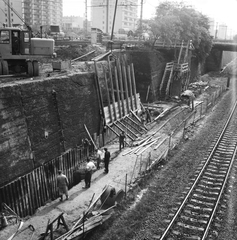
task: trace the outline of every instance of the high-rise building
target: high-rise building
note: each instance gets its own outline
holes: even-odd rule
[[[0,3],[0,26],[5,27],[14,26],[23,25],[23,23],[20,18],[22,18],[22,0],[7,0],[3,1],[1,0]],[[17,14],[18,12],[19,17],[16,15],[12,9],[16,10]],[[9,6],[11,7],[8,7]]]
[[[62,0],[22,0],[23,9],[22,7],[23,15],[23,17],[27,24],[34,28],[39,29],[41,25],[42,26],[53,25],[58,25],[62,26]]]
[[[93,28],[97,28],[101,30],[106,33],[111,33],[112,29],[114,14],[116,0],[91,0],[91,27]],[[116,15],[114,27],[114,33],[118,33],[120,30],[123,31],[127,31],[131,30],[134,31],[137,27],[137,23],[138,19],[137,15],[138,9],[138,0],[118,0]]]
[[[9,26],[24,25],[20,18],[24,20],[27,25],[34,29],[40,29],[40,26],[57,25],[62,26],[62,10],[63,0],[4,0],[0,0],[0,24],[5,26]]]

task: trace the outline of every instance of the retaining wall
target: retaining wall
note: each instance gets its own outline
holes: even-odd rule
[[[78,145],[82,145],[82,140],[88,137],[84,127],[85,123],[91,134],[97,132],[99,128],[99,108],[96,88],[94,83],[95,79],[93,73],[78,74],[32,81],[23,81],[11,84],[6,84],[0,88],[0,124],[1,128],[0,135],[0,185],[30,171],[48,161],[61,155],[61,153]]]

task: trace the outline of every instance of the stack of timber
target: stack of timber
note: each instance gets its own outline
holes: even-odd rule
[[[137,146],[132,149],[129,151],[123,154],[123,156],[131,154],[141,155],[144,151],[156,144],[157,144],[158,140],[162,137],[153,137],[156,132],[152,134],[153,135],[148,136],[136,143]],[[156,149],[157,147],[160,143],[155,147]],[[163,144],[163,139],[162,142]]]
[[[106,209],[102,209],[103,205],[103,202],[98,209],[98,202],[101,198],[102,195],[106,192],[109,187],[109,185],[107,185],[99,196],[95,199],[93,203],[90,204],[88,208],[84,213],[76,222],[69,231],[55,239],[58,240],[77,240],[84,239],[86,235],[87,234],[95,228],[99,226],[109,219],[112,216],[113,210],[116,206],[116,204]],[[91,200],[91,203],[93,200],[94,194]]]

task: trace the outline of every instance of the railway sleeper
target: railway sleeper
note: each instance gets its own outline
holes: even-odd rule
[[[209,206],[213,207],[214,205],[214,203],[209,203],[205,201],[203,201],[196,199],[192,198],[191,200],[190,198],[190,202],[192,202],[192,203],[201,205],[205,206]]]
[[[208,195],[206,196],[214,197],[219,194],[218,192],[214,192],[210,190],[210,191],[203,190],[198,188],[199,189],[195,189],[195,191],[203,195]]]
[[[176,237],[180,235],[186,239],[187,240],[200,240],[202,239],[198,236],[194,236],[196,235],[192,236],[188,235],[190,234],[183,234],[185,233],[178,231],[180,230],[173,230],[172,229],[171,234],[175,235],[173,236]]]
[[[191,216],[196,215],[201,218],[208,219],[209,219],[210,215],[208,214],[204,214],[199,212],[201,211],[196,211],[192,209],[184,209],[184,213],[186,214],[193,215]]]
[[[196,232],[200,231],[203,232],[205,229],[201,227],[193,225],[192,226],[189,222],[189,224],[181,222],[177,222],[177,225],[191,231],[191,234],[193,234],[193,231],[198,231]]]
[[[191,221],[189,222],[200,224],[202,226],[203,223],[204,227],[203,225],[204,228],[205,226],[208,222],[208,220],[203,219],[199,216],[196,216],[199,218],[194,218],[193,215],[188,216],[184,215],[181,215],[180,218],[186,221]]]
[[[211,208],[199,206],[195,205],[191,203],[188,203],[186,206],[194,211],[204,212],[208,213],[212,212],[213,209]]]
[[[205,181],[207,180],[203,179],[199,182],[201,183],[205,183],[203,184],[210,186],[208,185],[212,185],[209,187],[216,187],[220,186],[221,188],[222,185],[223,184],[215,181],[216,182]]]
[[[211,177],[206,176],[202,176],[203,178],[209,181],[214,181],[214,182],[218,181],[223,182],[224,178],[222,179],[218,179]]]
[[[218,192],[216,192],[220,190],[220,187],[215,187],[211,188],[206,186],[206,185],[199,184],[198,188],[199,187],[200,188],[204,188],[202,189],[208,190],[209,193],[212,194],[218,195]]]
[[[202,194],[202,195],[195,193],[192,195],[199,198],[204,198],[206,200],[212,201],[216,201],[216,198],[214,197],[206,196]]]

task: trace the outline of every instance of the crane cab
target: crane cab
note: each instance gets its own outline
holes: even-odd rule
[[[0,28],[0,75],[6,75],[10,73],[8,72],[15,73],[20,73],[27,72],[31,76],[39,76],[39,68],[37,59],[44,57],[52,57],[54,53],[54,40],[50,39],[32,38],[32,32],[27,30],[23,30],[19,28]]]

